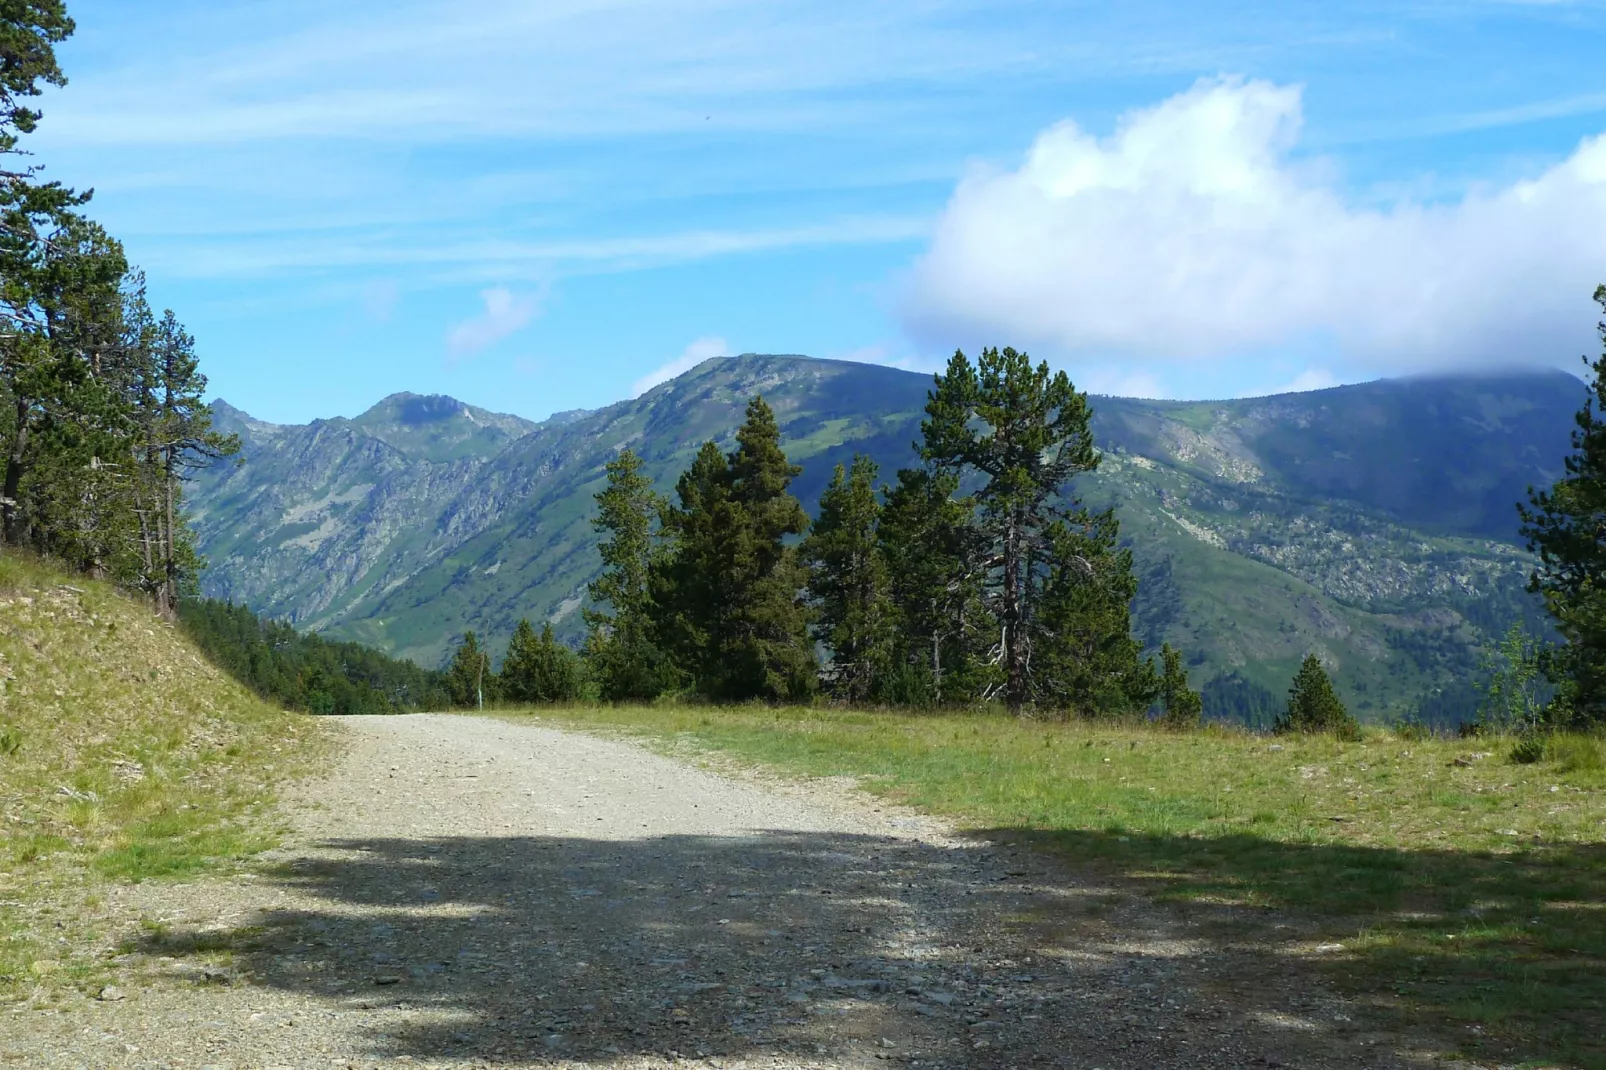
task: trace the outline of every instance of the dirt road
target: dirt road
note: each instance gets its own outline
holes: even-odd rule
[[[1348,1067],[1419,1065],[1342,1001],[1310,986],[1296,961],[1191,938],[1186,922],[1164,908],[1078,879],[1055,862],[953,834],[931,819],[888,810],[839,784],[790,785],[716,775],[626,742],[462,716],[346,719],[347,753],[337,774],[306,789],[296,803],[297,832],[244,878],[125,889],[117,906],[141,924],[117,990],[56,1009],[0,1015],[0,1058],[37,1067],[332,1068],[566,1065],[640,1067],[695,1059],[714,1067]]]

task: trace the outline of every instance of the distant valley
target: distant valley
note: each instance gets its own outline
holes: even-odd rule
[[[1279,697],[1300,657],[1314,648],[1333,669],[1340,688],[1362,718],[1451,717],[1468,706],[1478,647],[1535,607],[1523,590],[1529,563],[1517,542],[1515,504],[1529,486],[1557,477],[1583,384],[1562,372],[1534,372],[1445,379],[1398,380],[1257,399],[1180,403],[1096,397],[1095,427],[1106,463],[1075,490],[1092,503],[1116,506],[1143,580],[1134,626],[1147,642],[1184,648],[1212,713],[1249,718]],[[585,585],[598,568],[590,517],[606,460],[626,444],[638,450],[666,492],[703,440],[727,441],[749,396],[761,392],[779,414],[789,455],[805,469],[793,488],[811,509],[833,466],[860,451],[877,458],[887,479],[910,462],[930,376],[881,367],[787,355],[713,359],[631,401],[535,422],[436,397],[394,394],[357,418],[272,426],[220,401],[216,422],[241,437],[243,463],[212,468],[191,488],[195,530],[210,566],[201,578],[205,592],[337,637],[356,639],[431,665],[440,663],[455,635],[474,628],[498,650],[520,617],[551,620],[562,635],[579,636]]]

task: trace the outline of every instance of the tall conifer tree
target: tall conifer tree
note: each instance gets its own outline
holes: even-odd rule
[[[829,678],[832,692],[839,698],[860,703],[876,693],[888,666],[892,627],[888,572],[877,537],[881,506],[875,484],[877,466],[870,458],[856,454],[850,469],[837,464],[831,482],[820,498],[819,514],[799,552],[809,569],[808,588],[817,609],[817,633],[831,652]]]
[[[556,641],[551,624],[546,622],[538,638],[528,618],[521,618],[509,642],[498,680],[498,696],[504,699],[517,702],[540,703],[570,702],[580,696],[580,669],[578,660],[572,651]]]
[[[676,686],[678,676],[660,647],[654,627],[653,564],[659,553],[653,524],[666,505],[644,472],[642,459],[628,447],[607,464],[607,486],[595,496],[600,511],[592,524],[603,537],[599,549],[604,571],[587,589],[594,606],[584,612],[589,629],[585,651],[586,659],[603,698],[611,701],[648,700]]]
[[[1539,553],[1539,562],[1530,579],[1530,589],[1541,594],[1566,644],[1549,656],[1548,668],[1559,690],[1546,715],[1555,724],[1582,727],[1606,723],[1606,415],[1606,323],[1598,324],[1604,350],[1597,360],[1584,359],[1593,375],[1589,395],[1575,417],[1571,454],[1565,460],[1565,474],[1548,491],[1530,488],[1528,506],[1518,506],[1529,550]],[[1596,289],[1594,298],[1606,311],[1606,285]]]
[[[810,615],[803,596],[807,580],[794,549],[784,541],[805,531],[809,518],[788,488],[800,469],[785,458],[774,413],[761,397],[754,397],[737,434],[737,448],[725,457],[712,442],[705,444],[677,485],[678,506],[665,512],[666,527],[673,541],[672,557],[659,572],[660,623],[668,644],[692,671],[697,689],[715,700],[793,699],[805,696],[817,686],[817,669],[808,630]]]
[[[1093,701],[1102,708],[1118,696],[1127,704],[1142,706],[1152,699],[1152,679],[1145,677],[1130,639],[1127,606],[1133,592],[1129,558],[1116,553],[1114,516],[1094,517],[1068,497],[1070,480],[1097,467],[1086,394],[1077,392],[1064,372],[1051,373],[1045,362],[1034,367],[1026,354],[1007,348],[984,350],[976,364],[957,351],[928,396],[922,454],[928,465],[974,482],[975,526],[980,542],[977,565],[986,604],[998,632],[992,657],[1001,675],[995,690],[1014,713],[1036,704],[1062,709]]]
[[[879,542],[887,564],[894,617],[892,665],[885,682],[884,697],[891,701],[920,705],[962,703],[976,697],[990,674],[982,656],[992,631],[989,616],[980,600],[979,545],[969,502],[957,496],[958,478],[953,472],[926,467],[899,471],[897,483],[889,490],[878,528]]]
[[[475,707],[494,698],[494,676],[491,671],[489,657],[482,647],[474,631],[467,631],[463,635],[446,670],[447,686],[454,704],[459,707]]]

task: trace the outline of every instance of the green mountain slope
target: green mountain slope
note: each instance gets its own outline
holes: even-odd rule
[[[1340,686],[1364,715],[1398,714],[1464,690],[1480,642],[1531,607],[1521,589],[1528,562],[1513,543],[1516,500],[1527,485],[1554,479],[1583,387],[1568,375],[1549,373],[1446,380],[1388,381],[1310,393],[1222,402],[1172,403],[1096,398],[1096,427],[1108,463],[1077,492],[1118,508],[1146,582],[1136,624],[1147,641],[1169,640],[1191,652],[1195,681],[1281,693],[1299,658],[1316,648],[1333,668]],[[860,451],[878,458],[887,477],[909,462],[930,377],[876,366],[793,357],[753,355],[710,361],[632,401],[532,424],[440,399],[389,398],[358,418],[279,428],[224,408],[220,421],[243,437],[245,461],[204,475],[195,495],[201,548],[213,562],[203,581],[206,593],[435,665],[455,634],[472,627],[500,645],[520,616],[552,620],[564,634],[578,635],[585,586],[597,567],[590,514],[607,458],[629,444],[667,491],[702,440],[728,440],[750,395],[762,392],[778,413],[790,455],[805,468],[795,488],[811,508],[835,464]]]

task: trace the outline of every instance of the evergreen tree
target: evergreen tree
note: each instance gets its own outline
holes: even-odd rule
[[[499,696],[510,701],[533,703],[549,703],[570,702],[579,697],[581,681],[579,661],[575,654],[556,640],[550,623],[545,623],[538,639],[528,619],[521,619],[509,643],[499,678]]]
[[[705,694],[711,694],[719,653],[729,644],[738,577],[732,572],[739,526],[737,510],[729,495],[729,463],[713,441],[705,442],[676,483],[676,505],[664,507],[661,531],[667,543],[664,553],[654,560],[650,579],[654,632],[674,663],[685,673],[688,685]]]
[[[1360,727],[1339,699],[1318,657],[1313,653],[1307,655],[1293,681],[1286,710],[1273,726],[1276,734],[1305,733],[1331,733],[1342,739],[1352,740],[1360,738]]]
[[[649,700],[678,686],[679,675],[656,642],[652,585],[654,559],[659,556],[652,524],[666,506],[644,473],[642,459],[632,450],[624,449],[606,466],[608,485],[594,496],[600,510],[592,525],[604,536],[598,550],[605,570],[587,587],[594,607],[584,611],[588,629],[585,651],[586,662],[603,698],[610,701]]]
[[[976,570],[998,638],[991,656],[1001,675],[995,690],[1017,715],[1035,703],[1062,709],[1089,703],[1103,709],[1115,702],[1142,707],[1152,698],[1152,670],[1145,674],[1130,639],[1127,606],[1136,587],[1130,576],[1130,557],[1115,553],[1116,525],[1112,515],[1093,516],[1066,496],[1070,479],[1098,467],[1086,395],[1076,391],[1065,373],[1051,373],[1045,362],[1033,367],[1026,354],[1007,348],[984,350],[976,365],[958,351],[928,396],[922,454],[928,465],[976,483],[974,524],[981,548]]]
[[[213,662],[259,694],[285,707],[310,712],[342,714],[379,714],[443,709],[451,703],[443,674],[354,643],[332,641],[315,634],[299,634],[290,624],[260,619],[247,608],[216,600],[184,599],[179,606],[179,623]]]
[[[1044,561],[1031,563],[1027,575],[1043,574],[1042,586],[1029,606],[1028,633],[1033,664],[1028,680],[1031,701],[1044,708],[1076,711],[1084,715],[1119,715],[1148,709],[1160,691],[1152,663],[1142,655],[1142,643],[1132,637],[1130,605],[1137,590],[1130,550],[1118,546],[1118,524],[1112,510],[1095,515],[1076,509],[1054,520],[1046,529]]]
[[[832,654],[829,675],[832,693],[850,702],[863,702],[878,691],[889,661],[891,614],[888,573],[876,535],[881,508],[875,485],[877,466],[869,457],[855,455],[850,470],[837,464],[830,484],[821,496],[818,518],[800,548],[801,559],[809,569],[808,587],[818,612],[817,632]]]
[[[1180,652],[1163,643],[1161,652],[1163,672],[1160,688],[1162,705],[1160,720],[1165,727],[1176,729],[1192,729],[1202,724],[1203,704],[1200,693],[1190,688]]]
[[[805,594],[806,577],[794,549],[783,541],[807,528],[808,516],[787,488],[800,469],[786,461],[773,412],[761,397],[754,397],[737,436],[737,449],[724,457],[712,442],[706,443],[677,485],[678,506],[665,511],[665,526],[672,541],[672,554],[658,571],[656,596],[660,632],[701,693],[715,700],[794,699],[808,695],[818,683]]]
[[[1530,580],[1530,589],[1541,594],[1565,644],[1550,656],[1547,667],[1558,688],[1546,717],[1555,724],[1582,727],[1606,723],[1606,418],[1606,345],[1600,358],[1584,361],[1593,374],[1589,395],[1577,415],[1571,441],[1573,451],[1565,460],[1565,475],[1547,491],[1530,488],[1528,506],[1518,506],[1529,550],[1539,553],[1539,563]],[[1606,310],[1606,285],[1596,289],[1594,298]],[[1606,321],[1598,327],[1606,344]]]
[[[192,470],[232,451],[232,442],[213,433],[192,341],[170,313],[159,322],[149,315],[141,276],[129,268],[122,245],[79,212],[90,196],[38,180],[38,167],[13,162],[25,155],[19,139],[34,130],[41,115],[29,105],[43,84],[64,84],[53,50],[74,28],[60,0],[0,3],[0,547],[25,546],[94,575],[146,592],[166,615],[174,613],[180,594],[201,566],[184,519],[182,486]]]
[[[976,698],[995,675],[983,656],[992,629],[989,615],[981,601],[980,548],[976,530],[970,525],[971,503],[957,496],[958,478],[953,472],[928,467],[900,470],[897,483],[889,490],[878,528],[879,543],[888,568],[894,621],[892,661],[878,697],[900,704],[959,704]]]
[[[41,93],[41,83],[61,87],[67,82],[56,60],[53,48],[72,34],[75,28],[62,0],[26,0],[0,5],[0,156],[17,153],[20,135],[34,132],[41,114],[26,102]],[[31,178],[33,168],[0,172],[0,178]]]
[[[486,701],[494,699],[494,676],[490,669],[489,657],[482,649],[474,632],[468,630],[463,635],[446,670],[447,687],[455,706],[463,708],[481,706]]]
[[[138,412],[142,426],[147,471],[153,476],[141,515],[146,558],[159,581],[154,597],[159,611],[169,614],[179,599],[181,580],[199,564],[181,514],[183,487],[193,471],[239,452],[239,442],[235,436],[223,436],[211,430],[211,409],[201,400],[208,380],[199,371],[193,340],[168,309],[155,327],[150,389],[144,395],[148,401]]]
[[[128,269],[120,246],[98,227],[68,212],[46,213],[42,218],[0,211],[0,318],[10,322],[0,336],[0,398],[5,404],[0,430],[5,436],[4,474],[0,481],[0,542],[55,551],[54,541],[72,528],[77,511],[74,491],[93,460],[116,461],[127,448],[122,418],[127,402],[113,391],[108,364],[122,355],[114,347],[120,324],[119,283]],[[103,456],[109,440],[117,444],[112,457]]]

